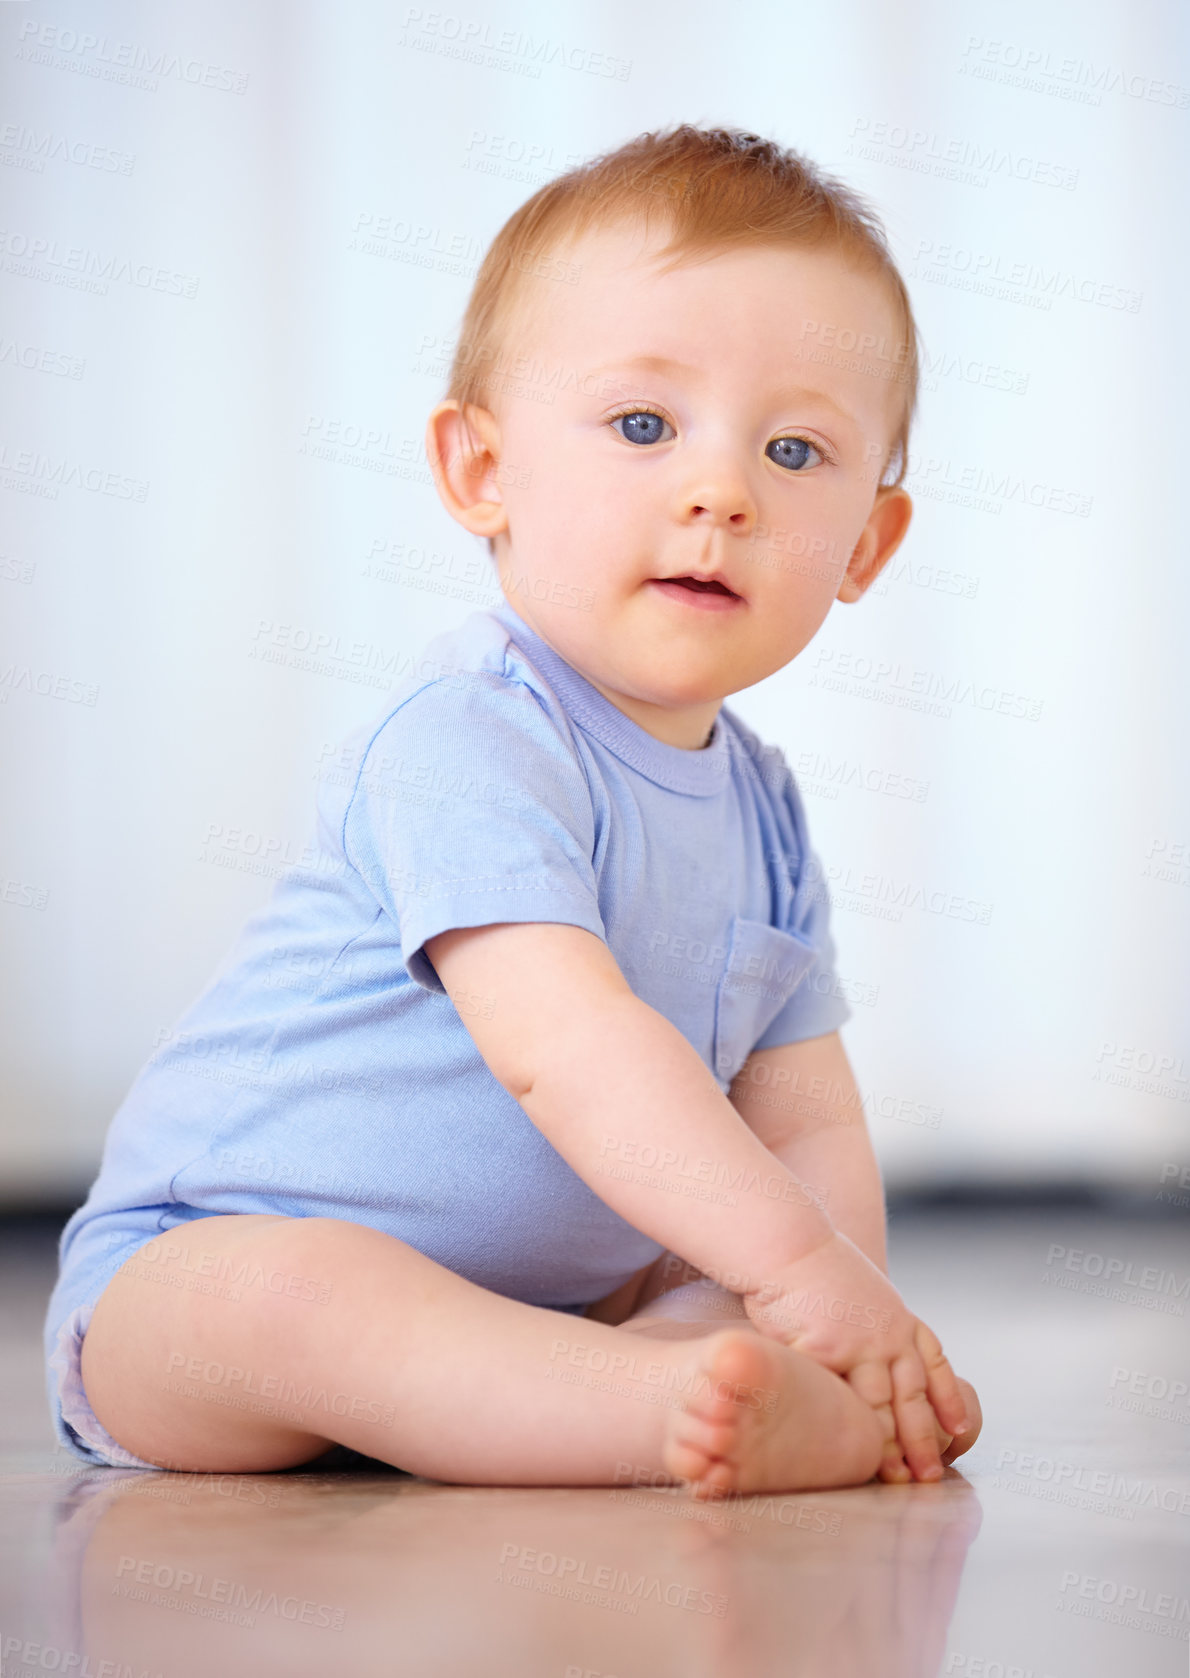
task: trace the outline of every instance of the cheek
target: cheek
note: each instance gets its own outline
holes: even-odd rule
[[[767,590],[807,594],[829,587],[835,577],[842,574],[850,548],[841,539],[837,524],[832,522],[822,508],[805,499],[790,507],[787,499],[783,505],[762,507],[751,537],[743,551],[747,574]]]
[[[606,555],[617,553],[624,543],[624,508],[621,500],[602,493],[593,493],[589,479],[578,488],[565,470],[536,461],[531,481],[525,486],[509,486],[504,495],[514,550],[519,562],[531,570],[554,577],[585,577]]]
[[[601,523],[613,526],[618,522],[622,529],[627,510],[635,508],[656,507],[659,499],[665,504],[662,474],[648,471],[649,462],[630,456],[627,444],[618,448],[592,449],[573,465],[570,481],[575,487],[575,495]]]
[[[836,587],[820,582],[802,581],[799,587],[788,588],[783,595],[765,600],[761,616],[764,627],[766,660],[774,670],[782,668],[801,653],[812,641],[826,619],[835,598]]]
[[[623,529],[623,509],[639,500],[639,474],[624,473],[623,465],[582,440],[572,446],[556,440],[545,441],[533,458],[532,495],[546,517],[564,521],[567,530]]]
[[[762,546],[770,550],[775,560],[784,560],[791,572],[807,584],[824,586],[832,597],[863,530],[870,509],[867,503],[858,504],[854,490],[831,492],[829,486],[814,486],[793,502],[786,496],[778,508],[765,507],[772,518]]]

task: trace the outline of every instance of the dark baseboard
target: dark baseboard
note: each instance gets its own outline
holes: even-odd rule
[[[1171,1187],[1163,1193],[1158,1184],[1145,1187],[1118,1187],[1094,1181],[1069,1181],[976,1183],[966,1179],[916,1188],[889,1186],[886,1192],[889,1221],[955,1213],[990,1216],[1056,1213],[1072,1213],[1190,1224],[1190,1194]],[[54,1241],[85,1195],[75,1202],[0,1203],[0,1240]]]
[[[966,1180],[914,1189],[890,1187],[886,1195],[889,1219],[960,1212],[976,1215],[1018,1215],[1040,1213],[1081,1213],[1092,1216],[1133,1218],[1151,1221],[1190,1221],[1190,1196],[1171,1192],[1159,1198],[1160,1186],[1118,1186],[1089,1181],[1005,1182],[981,1185]]]

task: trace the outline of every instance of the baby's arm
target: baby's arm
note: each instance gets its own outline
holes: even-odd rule
[[[807,1352],[848,1376],[874,1407],[892,1406],[907,1458],[916,1473],[941,1468],[930,1401],[945,1427],[961,1426],[964,1408],[948,1364],[940,1358],[924,1371],[914,1337],[919,1327],[884,1274],[836,1228],[799,1182],[741,1119],[693,1048],[669,1020],[633,994],[604,941],[582,928],[562,923],[501,923],[446,931],[426,940],[426,951],[447,992],[490,998],[491,1008],[466,1012],[464,1020],[490,1070],[572,1168],[622,1217],[742,1296],[758,1326],[775,1335],[809,1285],[847,1303],[846,1321],[818,1319],[804,1334]],[[704,1200],[674,1190],[682,1181],[671,1169],[638,1166],[641,1156],[654,1161],[708,1160],[741,1189]]]
[[[752,1052],[733,1082],[728,1099],[752,1131],[785,1166],[819,1194],[833,1224],[887,1274],[886,1219],[883,1186],[854,1075],[837,1031],[824,1036]]]
[[[628,1221],[709,1272],[718,1268],[745,1287],[811,1250],[831,1234],[831,1221],[734,1111],[695,1050],[672,1023],[634,994],[604,942],[580,927],[559,923],[501,923],[478,928],[452,929],[426,940],[426,951],[447,992],[481,996],[490,1008],[468,1010],[461,1016],[491,1071],[583,1180]],[[757,1188],[701,1199],[673,1192],[676,1162],[709,1160],[724,1178],[756,1183]]]
[[[883,1186],[854,1075],[838,1033],[753,1052],[734,1081],[728,1097],[745,1122],[787,1168],[823,1195],[832,1222],[887,1275],[886,1219]],[[942,1431],[944,1464],[971,1448],[978,1436],[982,1420],[978,1399],[969,1382],[960,1382],[972,1426],[956,1439]],[[895,1471],[883,1476],[896,1479]]]

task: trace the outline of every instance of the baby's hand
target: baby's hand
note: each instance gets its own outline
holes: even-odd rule
[[[972,1385],[962,1377],[956,1377],[958,1387],[965,1404],[969,1421],[969,1427],[959,1436],[952,1436],[935,1420],[936,1436],[943,1466],[947,1466],[973,1446],[978,1438],[982,1427],[982,1412],[978,1397]],[[886,1439],[885,1456],[878,1471],[879,1479],[889,1483],[903,1483],[912,1477],[896,1439]]]
[[[917,1478],[939,1478],[943,1471],[936,1423],[953,1436],[966,1427],[967,1416],[956,1378],[932,1330],[910,1313],[887,1277],[846,1237],[835,1231],[826,1241],[742,1297],[749,1318],[763,1332],[804,1353],[843,1376],[884,1421],[890,1442],[890,1460],[901,1454]]]
[[[949,1465],[955,1458],[970,1450],[978,1438],[982,1428],[982,1411],[978,1396],[972,1385],[962,1377],[956,1377],[958,1388],[966,1407],[969,1425],[961,1436],[955,1437],[941,1431],[940,1444],[943,1464]]]

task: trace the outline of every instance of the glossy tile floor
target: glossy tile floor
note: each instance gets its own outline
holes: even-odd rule
[[[431,1484],[359,1458],[320,1472],[218,1477],[86,1468],[56,1449],[44,1407],[39,1328],[53,1278],[55,1226],[8,1226],[0,1237],[0,1678],[55,1671],[87,1678],[373,1674],[482,1675],[486,1678],[746,1678],[781,1674],[811,1678],[1186,1678],[1190,1632],[1190,1333],[1190,1244],[1184,1222],[1055,1209],[899,1213],[892,1218],[893,1277],[910,1304],[939,1331],[958,1371],[974,1382],[986,1412],[983,1437],[942,1483],[693,1505],[675,1491],[469,1489]]]

